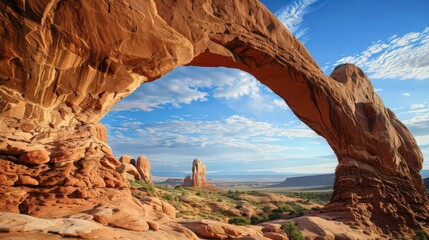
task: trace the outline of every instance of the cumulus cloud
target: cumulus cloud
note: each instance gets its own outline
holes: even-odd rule
[[[206,159],[227,159],[245,161],[255,161],[259,159],[263,159],[268,160],[274,157],[281,157],[287,152],[303,151],[305,148],[295,144],[287,145],[288,140],[299,138],[312,140],[316,140],[320,137],[310,129],[277,127],[270,123],[251,119],[237,115],[232,116],[219,120],[171,120],[156,122],[148,124],[138,124],[126,123],[125,125],[134,127],[126,130],[121,123],[117,126],[107,125],[109,136],[114,136],[109,139],[109,143],[113,148],[121,151],[114,153],[119,155],[127,153],[133,155],[147,154],[152,157],[159,158],[168,152],[170,158],[175,158],[184,154],[197,154],[207,156]]]
[[[211,97],[219,99],[236,99],[245,96],[251,96],[258,99],[261,85],[253,76],[244,72],[238,70],[222,68],[207,68],[187,67],[178,69],[161,79],[156,81],[144,84],[131,95],[118,103],[113,109],[113,111],[121,111],[135,109],[139,109],[145,111],[151,111],[155,109],[160,109],[168,107],[179,108],[183,104],[189,104],[193,102],[202,102],[206,101]]]
[[[276,99],[274,101],[273,99],[273,104],[281,108],[286,109],[290,109],[284,100]]]
[[[422,32],[411,32],[401,36],[393,35],[395,36],[390,37],[386,43],[381,40],[374,43],[362,52],[353,56],[347,56],[342,58],[336,62],[336,65],[344,63],[354,63],[365,71],[370,78],[375,79],[390,79],[394,78],[403,79],[419,79],[417,80],[429,79],[429,27],[426,27]]]
[[[297,1],[292,1],[288,4],[275,13],[277,17],[289,31],[293,33],[300,41],[304,43],[308,41],[308,33],[307,35],[308,28],[304,27],[302,24],[305,15],[309,13],[311,9],[311,5],[318,1],[316,0],[295,0]]]

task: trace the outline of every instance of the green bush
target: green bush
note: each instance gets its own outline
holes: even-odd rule
[[[416,230],[414,231],[415,237],[414,235],[413,240],[427,240],[429,239],[429,235],[425,232],[422,230]]]
[[[228,223],[237,225],[242,226],[251,224],[251,223],[250,219],[244,218],[246,217],[234,217],[229,219],[228,222]]]
[[[251,224],[255,225],[261,223],[265,222],[270,220],[268,216],[269,215],[262,215],[261,217],[255,216],[253,216],[250,218]]]
[[[170,201],[174,201],[174,197],[170,194],[165,194],[162,196],[165,200]]]
[[[155,193],[155,189],[153,185],[152,184],[148,184],[146,183],[142,180],[138,180],[134,181],[131,180],[129,181],[132,186],[137,187],[141,190],[145,191],[149,193]]]
[[[235,206],[235,209],[240,209],[244,207],[240,204],[239,204]]]
[[[306,214],[306,210],[303,208],[299,207],[294,209],[289,213],[295,217],[299,217],[302,216]]]
[[[164,184],[160,185],[156,185],[156,187],[162,190],[167,191],[171,190],[173,188],[169,185]]]
[[[281,214],[277,212],[275,212],[268,215],[269,220],[274,220],[279,219],[281,218]]]
[[[279,209],[283,212],[289,212],[293,211],[292,207],[289,206],[289,205],[285,205],[278,208]]]
[[[201,196],[203,194],[201,192],[197,192],[196,194],[197,196]]]
[[[185,189],[181,186],[179,185],[175,187],[175,190],[180,190],[181,191]]]
[[[279,208],[271,210],[272,213],[283,213],[283,211]]]
[[[282,229],[286,234],[288,236],[289,240],[305,240],[305,239],[302,233],[299,231],[294,222],[288,222],[283,225],[282,224]]]
[[[268,206],[264,206],[262,209],[263,212],[270,212],[271,208]]]

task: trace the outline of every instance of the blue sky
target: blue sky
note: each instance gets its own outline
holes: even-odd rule
[[[310,174],[334,172],[337,160],[326,141],[300,122],[281,99],[250,75],[239,70],[218,68],[179,67],[159,80],[145,84],[128,97],[117,104],[102,120],[108,130],[109,143],[117,157],[126,154],[133,156],[145,155],[149,158],[153,172],[190,172],[193,158],[200,158],[206,165],[209,172],[222,174],[253,173],[272,171],[282,174]],[[391,108],[413,133],[420,146],[425,158],[429,158],[429,16],[429,0],[392,0],[388,1],[366,0],[347,1],[341,0],[295,0],[291,1],[263,0],[264,4],[276,15],[283,24],[301,40],[326,74],[330,74],[334,66],[346,62],[355,63],[365,71],[387,107]],[[424,162],[424,169],[429,169],[429,162]]]

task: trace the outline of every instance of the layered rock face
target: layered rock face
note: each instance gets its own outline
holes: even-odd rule
[[[114,204],[144,212],[148,218],[155,218],[140,203],[133,200],[123,177],[114,170],[120,165],[114,157],[96,122],[116,103],[129,94],[141,84],[159,78],[177,66],[188,65],[233,67],[249,72],[283,98],[300,119],[328,141],[338,158],[333,198],[325,210],[327,215],[375,231],[403,233],[419,227],[429,219],[428,197],[419,173],[422,166],[423,157],[414,139],[404,125],[385,107],[362,71],[353,65],[344,65],[337,67],[330,77],[325,76],[307,51],[264,6],[254,0],[231,1],[211,0],[184,1],[179,4],[171,0],[99,1],[69,0],[61,1],[39,0],[11,1],[0,2],[0,77],[0,210],[46,217],[62,216],[82,211],[92,211],[93,216],[100,216],[101,212],[114,213],[116,208],[99,209],[100,204]],[[115,218],[96,217],[99,221],[118,222]],[[148,224],[137,222],[141,229],[148,229]],[[138,220],[125,214],[121,219]]]
[[[206,171],[207,173],[206,166],[198,159],[194,159],[192,165],[192,177],[188,176],[184,178],[182,186],[187,187],[191,187],[203,189],[207,189],[216,190],[217,188],[213,185],[209,184],[207,180],[206,179]]]

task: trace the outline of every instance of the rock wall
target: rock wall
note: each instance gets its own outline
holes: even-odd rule
[[[140,84],[160,78],[177,66],[185,65],[233,67],[249,72],[283,98],[300,119],[328,141],[338,158],[333,198],[324,211],[333,218],[374,231],[401,233],[417,228],[429,219],[428,197],[419,173],[422,166],[423,157],[414,139],[406,128],[383,103],[362,71],[353,65],[344,65],[337,67],[330,77],[324,75],[305,48],[265,7],[255,0],[230,1],[212,0],[199,0],[178,2],[169,0],[102,1],[70,0],[0,1],[0,76],[0,199],[0,210],[25,213],[46,217],[54,217],[92,209],[101,204],[114,203],[141,210],[141,206],[132,199],[125,180],[115,170],[119,165],[105,141],[99,137],[96,122],[108,112],[113,105],[136,89]],[[27,159],[38,159],[35,164]]]

